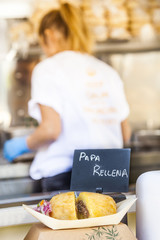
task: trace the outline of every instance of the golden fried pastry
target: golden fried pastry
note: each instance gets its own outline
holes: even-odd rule
[[[57,219],[66,220],[73,220],[77,219],[77,217],[75,205],[75,196],[74,192],[67,192],[65,193],[61,193],[52,197],[52,199],[50,200],[52,211],[50,214],[50,216]]]
[[[116,213],[116,204],[112,197],[110,197],[110,196],[97,193],[85,192],[81,192],[76,200],[76,202],[77,214],[79,219],[90,218],[99,217],[114,214]]]

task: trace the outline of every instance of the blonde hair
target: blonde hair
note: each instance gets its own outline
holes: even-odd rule
[[[63,3],[57,11],[57,9],[49,11],[42,19],[39,26],[39,35],[44,37],[45,39],[45,30],[51,28],[55,28],[63,33],[64,37],[68,40],[70,41],[70,50],[78,51],[86,53],[91,53],[92,49],[93,41],[90,31],[86,24],[82,14],[81,9],[68,3]]]

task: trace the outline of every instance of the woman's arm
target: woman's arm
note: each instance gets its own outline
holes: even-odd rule
[[[127,119],[125,119],[121,124],[122,133],[123,139],[124,144],[129,142],[131,135],[131,129]]]
[[[36,129],[33,134],[30,135],[27,139],[27,144],[29,148],[29,149],[34,150],[38,149],[41,146],[45,144],[56,140],[59,136],[61,132],[61,122],[60,115],[52,108],[47,106],[41,105],[39,105],[41,113],[41,117],[42,119],[40,124]]]

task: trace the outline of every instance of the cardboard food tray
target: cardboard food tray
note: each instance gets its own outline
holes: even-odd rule
[[[130,197],[125,200],[118,203],[117,204],[117,212],[116,214],[100,217],[95,218],[91,218],[75,220],[59,220],[45,215],[40,213],[29,207],[25,205],[23,205],[24,209],[33,216],[41,222],[48,227],[52,229],[64,229],[83,228],[97,226],[110,225],[119,224],[122,219],[127,212],[134,203],[135,203],[136,199],[135,197]]]
[[[76,240],[92,240],[105,240],[109,239],[116,240],[136,240],[135,236],[126,224],[121,223],[117,225],[103,226],[96,227],[92,228],[82,228],[72,229],[54,230],[50,229],[43,224],[41,223],[37,223],[32,226],[24,239],[25,240],[53,240]]]

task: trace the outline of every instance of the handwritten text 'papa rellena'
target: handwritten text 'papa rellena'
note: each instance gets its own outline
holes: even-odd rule
[[[126,169],[125,168],[123,169],[117,169],[107,170],[102,169],[100,165],[96,164],[95,164],[93,168],[93,176],[97,176],[95,175],[102,177],[106,176],[107,177],[124,177],[128,178],[128,174]],[[79,157],[79,161],[80,161],[84,160],[82,161],[94,162],[92,161],[96,162],[100,162],[100,156],[98,155],[93,154],[89,155],[88,156],[85,152],[81,152]]]

